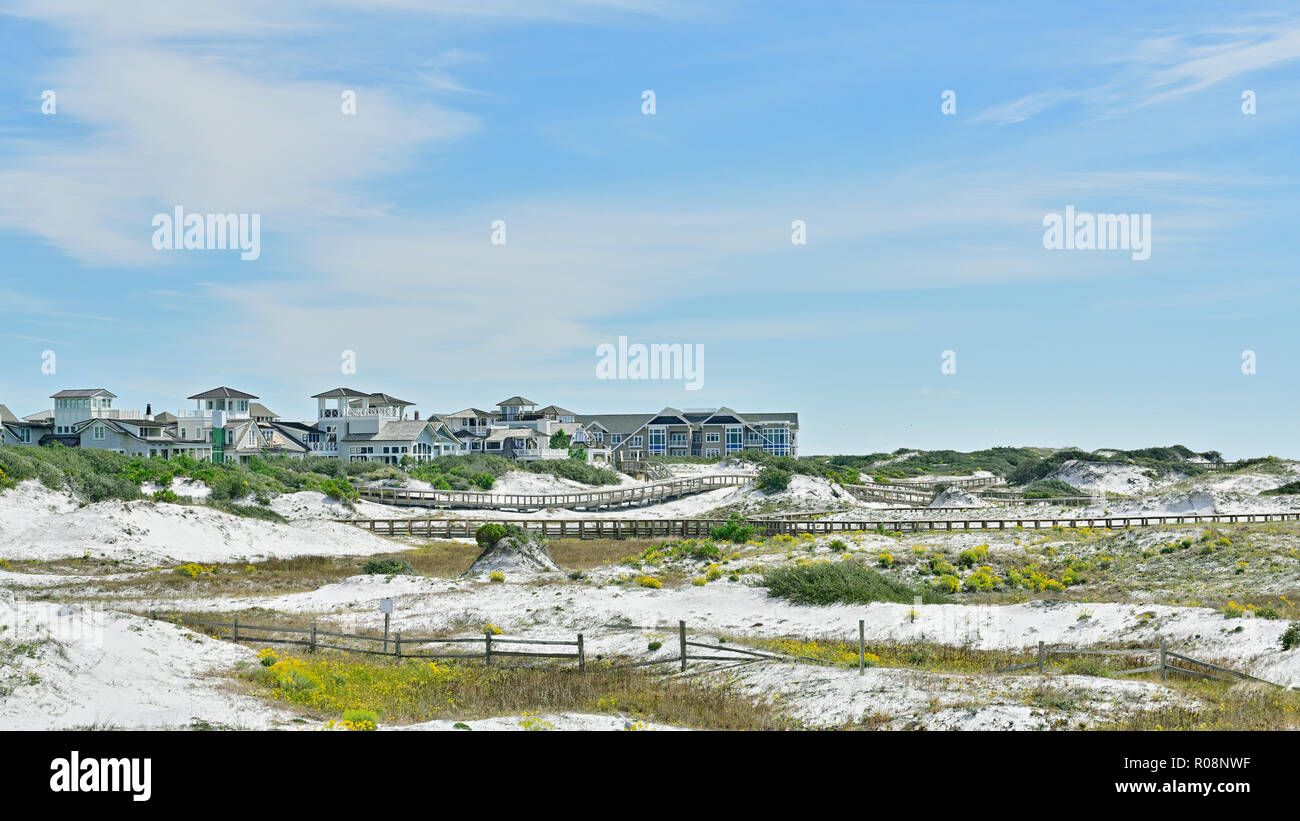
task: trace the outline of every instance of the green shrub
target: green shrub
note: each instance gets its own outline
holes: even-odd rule
[[[918,590],[850,561],[816,563],[793,567],[768,568],[764,571],[761,584],[767,588],[770,596],[786,598],[796,604],[820,605],[839,604],[865,604],[879,601],[911,604],[917,596],[929,603],[947,601],[947,597],[926,589]]]
[[[961,585],[960,578],[952,574],[945,574],[940,576],[932,582],[932,589],[941,594],[949,594],[957,592]]]
[[[475,537],[479,546],[485,549],[494,545],[502,538],[507,535],[507,525],[496,523],[483,524],[476,532]]]
[[[1283,651],[1287,651],[1300,646],[1300,622],[1296,622],[1291,624],[1281,637],[1281,642]]]
[[[758,488],[767,494],[771,494],[786,490],[791,482],[791,472],[774,467],[764,467],[758,475],[757,484]]]
[[[757,527],[747,523],[739,517],[733,514],[726,524],[712,527],[710,531],[711,537],[715,540],[737,543],[743,543],[751,539],[757,532]]]
[[[395,557],[391,558],[377,558],[366,561],[362,568],[362,574],[379,575],[416,575],[416,571],[408,560],[402,557]]]
[[[496,478],[490,473],[484,472],[478,474],[471,480],[474,485],[483,490],[490,490],[493,486]]]
[[[350,709],[343,712],[342,719],[352,730],[367,730],[372,731],[378,728],[378,714],[373,711],[361,709]]]

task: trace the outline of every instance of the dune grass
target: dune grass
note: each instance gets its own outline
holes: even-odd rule
[[[794,603],[807,605],[860,604],[883,602],[910,604],[919,598],[922,603],[940,603],[949,601],[948,597],[925,587],[914,588],[851,561],[820,562],[797,566],[770,568],[764,571],[761,583],[772,597],[782,597]]]
[[[297,707],[319,719],[337,718],[347,709],[366,709],[377,713],[381,724],[410,724],[436,719],[470,720],[529,712],[622,713],[628,717],[703,729],[732,730],[773,730],[788,726],[771,705],[745,697],[727,683],[700,679],[660,679],[638,670],[576,669],[549,667],[489,667],[479,663],[462,663],[358,659],[327,652],[311,657],[280,655],[272,666],[250,665],[239,674],[260,696]]]

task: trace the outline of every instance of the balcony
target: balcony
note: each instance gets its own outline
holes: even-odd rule
[[[250,415],[248,411],[193,409],[188,410],[179,410],[176,414],[179,419],[211,419],[216,412],[224,413],[227,419],[249,419]]]
[[[343,409],[329,408],[322,410],[319,418],[323,419],[330,418],[353,417],[382,418],[401,419],[401,413],[398,409],[386,408],[351,408]]]
[[[115,419],[125,420],[136,419],[142,419],[140,411],[132,410],[106,409],[90,409],[90,418]]]

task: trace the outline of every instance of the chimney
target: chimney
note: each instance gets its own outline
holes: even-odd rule
[[[419,421],[420,417],[420,413],[417,409],[414,413],[414,419],[415,421]]]
[[[145,416],[147,420],[152,420],[153,416],[151,408],[151,403],[147,403],[145,412]]]

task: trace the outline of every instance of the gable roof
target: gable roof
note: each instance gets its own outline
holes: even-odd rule
[[[557,415],[576,416],[574,412],[552,404],[540,409],[539,412],[544,413],[550,412]]]
[[[340,387],[315,395],[309,398],[361,398],[370,396],[368,394],[349,388]]]
[[[401,400],[384,393],[373,393],[368,395],[369,399],[382,405],[399,406],[412,406],[414,403]]]
[[[439,414],[442,418],[463,417],[473,416],[478,417],[494,417],[496,412],[486,411],[472,407],[463,410],[447,414]]]
[[[256,417],[271,417],[278,418],[278,414],[272,411],[260,403],[256,402],[251,402],[249,411],[250,415]]]
[[[412,441],[419,437],[432,423],[430,420],[405,420],[403,421],[390,421],[383,424],[377,433],[351,433],[341,438],[342,441]]]
[[[169,412],[164,411],[154,415],[154,421],[162,422],[165,424],[172,424],[177,422],[178,418],[176,415]]]
[[[223,386],[201,393],[188,397],[188,399],[196,400],[225,398],[244,399],[256,399],[256,396]]]
[[[50,398],[85,398],[99,396],[103,395],[112,398],[117,398],[116,395],[102,388],[94,389],[77,389],[63,390],[51,396]]]
[[[50,422],[54,416],[54,412],[52,409],[42,411],[22,417],[22,421],[35,423]]]
[[[7,406],[0,404],[0,423],[15,423],[19,421],[16,416],[14,416]]]

